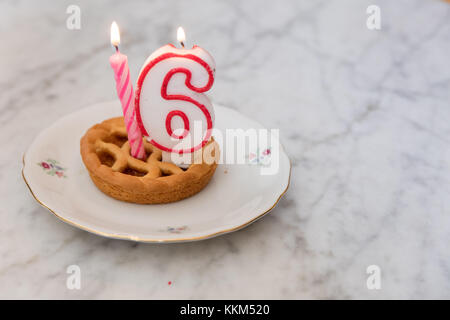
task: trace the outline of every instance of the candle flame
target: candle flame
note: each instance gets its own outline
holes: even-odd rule
[[[114,20],[113,23],[111,25],[111,44],[117,48],[120,43],[120,35],[119,28],[116,22]]]
[[[184,47],[185,38],[186,38],[184,29],[181,27],[180,26],[177,30],[177,39],[182,45]]]

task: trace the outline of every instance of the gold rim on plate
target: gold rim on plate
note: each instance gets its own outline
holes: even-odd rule
[[[25,153],[22,159],[23,164],[22,171],[22,176],[32,196],[41,206],[45,208],[58,218],[64,222],[85,231],[95,234],[114,239],[128,240],[137,242],[154,243],[171,243],[193,241],[203,240],[239,230],[251,224],[265,215],[273,209],[278,203],[282,197],[287,191],[290,185],[291,172],[292,166],[288,156],[289,166],[289,170],[288,183],[285,190],[280,194],[274,204],[267,210],[243,224],[239,226],[215,232],[214,233],[197,237],[185,238],[175,238],[162,240],[147,238],[141,238],[134,236],[109,233],[97,230],[81,225],[63,217],[45,204],[36,196],[26,179],[24,172],[25,166]]]

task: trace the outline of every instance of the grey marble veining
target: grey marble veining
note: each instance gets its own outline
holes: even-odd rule
[[[257,1],[107,1],[75,1],[82,9],[82,30],[67,30],[66,23],[68,2],[40,1],[1,1],[0,6],[0,32],[2,59],[0,81],[0,117],[2,153],[0,159],[0,298],[371,298],[450,298],[450,255],[447,248],[450,241],[450,68],[448,59],[450,50],[450,5],[440,1]],[[114,18],[122,28],[122,48],[129,58],[132,77],[136,77],[141,64],[153,50],[174,39],[177,25],[185,26],[188,37],[212,53],[217,63],[217,78],[210,95],[214,101],[250,115],[269,128],[278,128],[293,165],[290,189],[272,213],[244,230],[206,241],[171,245],[152,245],[105,239],[74,228],[59,221],[33,200],[21,178],[21,156],[35,135],[60,117],[90,104],[115,98],[113,77],[109,65],[109,25]],[[381,7],[382,29],[376,32],[366,29],[366,9],[371,3]],[[80,265],[82,272],[82,290],[66,289],[66,267],[73,264]],[[382,271],[382,290],[368,290],[366,268],[375,263]]]

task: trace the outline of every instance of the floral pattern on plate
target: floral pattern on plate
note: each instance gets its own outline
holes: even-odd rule
[[[67,178],[66,174],[65,176],[65,171],[68,169],[63,167],[59,164],[59,162],[53,159],[49,158],[48,160],[42,161],[36,164],[39,166],[43,169],[43,171],[52,176],[56,176],[60,178]]]
[[[182,232],[187,230],[189,228],[186,226],[176,227],[172,227],[168,226],[166,230],[162,230],[165,232],[173,233],[177,234],[182,233]]]
[[[266,166],[270,165],[271,161],[271,150],[272,149],[269,148],[265,149],[261,152],[258,151],[257,153],[250,152],[247,157],[250,165],[259,165]]]

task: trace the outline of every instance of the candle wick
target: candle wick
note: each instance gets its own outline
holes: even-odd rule
[[[183,41],[180,41],[181,46],[184,48],[185,46]]]
[[[118,45],[114,45],[114,46],[116,50],[117,53],[119,50]]]

